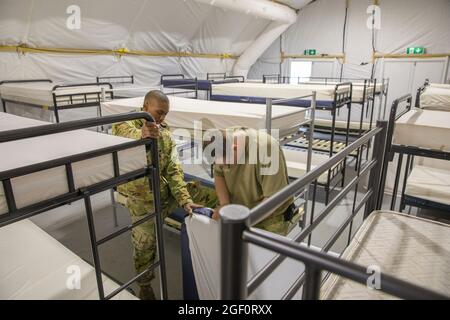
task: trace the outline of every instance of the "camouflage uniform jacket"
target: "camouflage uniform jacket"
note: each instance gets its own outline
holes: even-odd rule
[[[176,146],[169,129],[167,125],[163,123],[160,128],[161,135],[158,141],[160,180],[161,197],[162,201],[167,200],[172,195],[178,203],[178,205],[183,206],[188,203],[192,203],[191,197],[187,189],[183,171],[177,155]],[[134,201],[143,201],[147,203],[153,201],[153,195],[150,191],[148,178],[141,178],[118,187],[118,191]],[[113,135],[134,139],[141,139],[141,129],[145,122],[139,119],[116,124],[112,128]],[[148,163],[151,163],[150,153],[147,153]]]

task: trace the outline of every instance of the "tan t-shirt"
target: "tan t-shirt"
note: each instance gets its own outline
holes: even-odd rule
[[[238,204],[246,206],[251,209],[257,205],[265,198],[270,197],[288,185],[289,181],[286,163],[283,152],[277,141],[265,132],[246,128],[231,128],[235,131],[242,130],[248,135],[249,139],[255,141],[256,148],[252,148],[246,143],[245,154],[246,159],[245,164],[220,165],[216,164],[214,167],[214,175],[219,176],[224,178],[230,195],[230,200],[232,204]],[[273,213],[273,216],[283,214],[294,200],[292,199],[286,202]],[[250,149],[258,153],[256,163],[252,164],[249,160]],[[260,153],[262,148],[268,151]]]

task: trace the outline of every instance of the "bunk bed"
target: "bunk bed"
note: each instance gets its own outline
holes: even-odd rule
[[[377,122],[377,127],[369,132],[331,159],[294,182],[266,201],[252,209],[231,205],[221,209],[219,227],[222,233],[214,239],[218,243],[209,245],[219,252],[217,261],[211,262],[208,255],[196,255],[202,253],[189,241],[193,265],[197,259],[216,267],[213,271],[220,270],[220,275],[214,279],[217,286],[213,287],[213,298],[234,300],[252,298],[260,288],[269,287],[278,295],[269,298],[314,300],[321,299],[389,298],[393,296],[405,299],[450,299],[450,284],[447,272],[450,262],[448,255],[443,258],[441,252],[448,252],[448,242],[450,231],[448,226],[426,220],[408,217],[398,213],[377,211],[381,206],[381,180],[388,127],[387,121]],[[359,170],[357,175],[319,215],[312,217],[309,224],[294,237],[282,237],[252,227],[267,217],[287,199],[318,179],[323,172],[374,138],[374,149],[373,158]],[[325,244],[319,248],[311,246],[310,238],[314,230],[333,212],[337,205],[354,190],[352,211],[338,227]],[[275,254],[272,259],[255,273],[251,264],[252,250],[255,246]],[[212,288],[211,283],[205,275],[195,271],[197,267],[193,266],[199,294],[205,292],[204,288]],[[377,282],[371,283],[373,274],[371,267],[377,264],[380,268],[381,287],[376,288]],[[362,180],[368,174],[369,178],[368,187],[360,198],[355,195]],[[337,239],[346,238],[346,247],[341,254],[332,251]],[[357,232],[353,223],[357,214],[363,214],[365,220]],[[418,239],[409,242],[407,250],[399,244],[405,237],[409,240],[419,235]],[[425,276],[418,279],[407,273],[399,274],[398,269],[407,270],[415,269],[413,275]],[[195,244],[200,228],[196,228],[197,234],[192,235]],[[390,239],[394,241],[387,247],[383,244]],[[354,283],[361,284],[356,291]],[[416,255],[418,250],[424,255]]]
[[[17,104],[29,107],[37,108],[42,110],[51,112],[53,119],[56,123],[60,123],[60,111],[65,110],[93,107],[97,108],[97,112],[101,112],[99,107],[102,96],[102,90],[107,99],[113,99],[112,86],[110,83],[89,83],[62,85],[55,85],[50,79],[37,79],[33,80],[8,80],[0,82],[0,94],[2,102],[3,110],[6,113],[8,109],[6,103]]]
[[[0,131],[0,153],[3,157],[0,166],[0,236],[6,240],[1,242],[2,257],[9,262],[2,264],[2,282],[0,291],[8,298],[32,298],[39,299],[62,298],[91,298],[110,299],[116,297],[128,297],[121,292],[154,268],[160,267],[161,295],[163,299],[167,298],[164,250],[162,239],[162,229],[161,206],[159,192],[159,174],[157,141],[152,139],[133,140],[98,133],[83,129],[136,119],[154,120],[146,113],[137,113],[120,115],[43,125],[37,124],[17,129],[18,117],[1,112],[0,119],[4,131]],[[159,259],[154,265],[124,284],[118,285],[102,275],[102,271],[98,247],[152,218],[156,219]],[[109,190],[121,184],[141,178],[149,179],[155,202],[155,211],[134,224],[121,228],[98,240],[96,234],[91,199],[95,194]],[[34,225],[27,219],[53,209],[79,200],[84,200],[93,259],[93,269]],[[54,277],[58,278],[67,270],[61,269],[69,263],[76,263],[80,268],[83,283],[88,282],[85,289],[80,292],[62,288],[60,283],[50,284]],[[17,287],[22,280],[12,281],[5,273],[26,280],[27,288]],[[44,261],[36,253],[42,251],[42,255],[52,257]],[[147,162],[147,151],[151,156],[151,166]],[[22,241],[11,241],[18,237]],[[39,247],[38,251],[33,249],[35,245]],[[97,284],[93,288],[92,279]],[[95,295],[93,289],[99,290]]]
[[[417,94],[415,107],[422,109],[437,110],[444,111],[450,111],[450,84],[436,84],[432,83],[428,80],[426,80],[425,84],[419,88]]]
[[[307,119],[306,114],[311,111],[307,108],[294,108],[282,104],[288,104],[288,100],[268,100],[265,105],[234,103],[227,102],[199,100],[170,96],[170,111],[165,120],[169,126],[175,138],[183,141],[189,141],[202,139],[204,130],[213,129],[224,129],[236,126],[242,126],[256,129],[279,130],[278,139],[284,150],[290,176],[294,179],[302,175],[307,171],[308,163],[308,146],[300,148],[290,145],[306,134],[300,130],[303,126],[307,126],[311,119]],[[109,101],[101,104],[102,114],[107,115],[134,112],[140,110],[143,104],[143,97],[139,98]],[[330,194],[345,178],[345,163],[343,162],[337,165],[320,179],[319,185],[325,189],[326,198],[327,202]],[[311,152],[312,156],[310,164],[314,167],[328,160],[328,156],[317,152]],[[304,140],[309,141],[309,136]]]
[[[391,210],[394,210],[396,203],[404,157],[406,155],[406,164],[401,189],[400,212],[404,210],[407,205],[427,209],[435,209],[450,212],[450,187],[448,178],[450,177],[450,168],[445,161],[450,160],[450,126],[450,112],[426,109],[412,109],[412,95],[407,95],[394,101],[391,111],[387,150],[386,152],[387,160],[393,161],[394,155],[399,154],[391,204]],[[432,165],[414,160],[417,157],[437,159]],[[386,160],[384,174],[388,171],[388,162]],[[404,106],[403,110],[399,109]]]

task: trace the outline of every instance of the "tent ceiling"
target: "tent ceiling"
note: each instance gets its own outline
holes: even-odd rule
[[[300,9],[309,3],[313,1],[314,0],[277,0],[274,2],[276,2],[287,5],[288,6],[295,9]]]

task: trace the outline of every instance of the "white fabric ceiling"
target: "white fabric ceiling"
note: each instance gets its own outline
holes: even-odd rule
[[[231,11],[227,11],[208,5],[200,4],[192,0],[133,0],[129,1],[115,0],[98,0],[94,1],[80,0],[1,0],[0,5],[0,45],[15,45],[22,43],[35,47],[75,48],[80,49],[113,49],[126,48],[130,50],[173,52],[187,51],[192,52],[241,54],[267,26],[270,21]],[[51,78],[57,81],[91,81],[95,76],[121,74],[126,72],[135,74],[138,82],[145,83],[157,83],[161,73],[184,73],[194,76],[208,72],[221,72],[230,71],[234,60],[154,57],[136,57],[124,56],[119,59],[112,56],[82,56],[51,54],[27,54],[21,57],[14,53],[0,53],[0,79],[42,77]],[[81,30],[70,30],[66,27],[67,7],[75,4],[81,8]]]
[[[186,51],[192,52],[242,54],[268,27],[271,22],[248,14],[222,9],[190,0],[95,0],[0,0],[0,45],[17,45],[22,43],[35,47],[47,47],[87,49],[117,49],[125,47],[130,50],[175,52]],[[190,76],[201,76],[209,72],[231,72],[235,61],[230,59],[184,58],[124,56],[120,58],[109,55],[96,56],[88,55],[29,54],[4,53],[0,54],[0,79],[33,78],[50,78],[56,81],[72,82],[91,81],[100,75],[134,74],[139,84],[157,84],[161,73],[184,73]],[[388,53],[403,53],[406,47],[412,45],[423,45],[432,53],[450,53],[450,0],[381,0],[382,28],[377,32],[376,47],[378,51]],[[301,9],[298,20],[282,37],[283,51],[289,54],[300,54],[304,49],[315,48],[321,53],[333,54],[342,52],[342,34],[346,0],[318,0]],[[365,10],[374,0],[350,0],[346,46],[347,63],[343,71],[346,76],[369,76],[372,65],[360,65],[371,61],[371,32],[366,26],[368,15]],[[253,67],[248,77],[258,78],[265,73],[280,73],[280,40],[276,40]],[[80,31],[66,29],[67,7],[74,4],[80,6],[82,22]],[[310,1],[303,0],[282,0],[289,5],[298,9]],[[289,64],[284,62],[282,70],[286,72]]]
[[[429,53],[450,53],[450,0],[380,0],[381,18],[381,29],[376,32],[376,50],[385,53],[405,53],[408,46],[425,46]],[[317,49],[319,53],[334,54],[342,53],[343,32],[346,0],[318,0],[301,9],[297,22],[283,36],[283,51],[288,54],[302,54],[305,49]],[[371,31],[367,27],[368,14],[366,9],[373,4],[373,0],[349,0],[347,35],[345,47],[347,62],[344,68],[344,76],[359,77],[366,77],[371,75],[371,65],[360,66],[361,64],[370,63],[372,55],[372,46]],[[263,73],[279,73],[280,65],[280,42],[276,41],[261,57],[249,73],[249,78],[260,78]],[[287,63],[283,63],[283,71],[287,72]]]

